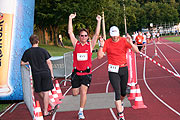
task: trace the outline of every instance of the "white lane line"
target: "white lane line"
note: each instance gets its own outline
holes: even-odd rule
[[[15,103],[13,104],[9,107],[2,113],[0,114],[0,118],[10,109],[15,105]]]
[[[158,80],[156,79],[167,78],[174,78],[176,76],[172,75],[171,76],[167,76],[157,77],[147,77],[149,78],[146,77],[147,80],[153,79],[151,80],[155,79]],[[140,80],[145,80],[143,78],[141,79],[137,79]]]
[[[171,46],[165,43],[162,44],[164,44],[172,49],[177,52],[180,53],[180,51],[177,50]]]
[[[157,47],[158,49],[165,59],[172,68],[177,75],[179,75],[179,74],[169,61],[162,52],[159,48],[157,45]]]
[[[105,62],[101,64],[91,71],[93,72],[106,63],[108,62],[106,60]],[[69,89],[65,92],[63,96],[64,96],[69,92],[72,87],[73,86],[69,87]]]
[[[144,63],[143,76],[144,82],[149,91],[153,94],[151,95],[154,95],[155,99],[156,98],[167,107],[178,115],[180,116],[180,113],[176,111],[176,110],[171,107],[157,96],[151,89],[147,83],[146,80],[145,74],[145,70],[146,66],[145,68],[146,64],[146,58],[144,58]]]
[[[94,69],[91,71],[93,72],[98,69],[98,68],[102,66],[106,63],[108,62],[106,60],[105,62],[98,66]]]
[[[105,62],[101,64],[91,71],[93,72],[106,63],[108,62],[106,60]],[[69,92],[72,87],[71,85],[68,89],[63,95],[64,96]],[[57,114],[53,115],[52,120],[56,119],[55,118],[55,115]]]
[[[109,108],[110,111],[114,119],[114,120],[118,120],[113,110],[111,109],[113,108]],[[108,93],[108,90],[110,82],[109,80],[106,86],[106,93]]]
[[[114,119],[114,120],[118,120],[112,109],[113,108],[109,108],[112,115]]]

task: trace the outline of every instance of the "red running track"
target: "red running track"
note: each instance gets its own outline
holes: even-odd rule
[[[126,120],[180,120],[180,79],[174,76],[158,66],[152,62],[148,60],[145,61],[144,58],[137,54],[137,72],[138,84],[140,85],[141,93],[143,98],[144,104],[148,107],[145,109],[141,109],[135,110],[132,108],[125,108],[125,116]],[[161,38],[161,44],[157,44],[158,50],[158,54],[161,59],[156,56],[154,58],[157,62],[176,73],[180,73],[180,66],[179,62],[180,58],[180,44],[170,42]],[[97,69],[93,71],[93,76],[91,86],[87,94],[98,93],[106,93],[106,87],[108,82],[107,65],[107,58],[105,57],[101,60],[94,59],[93,64],[93,69]],[[19,105],[13,113],[6,112],[1,118],[3,120],[30,120],[32,119],[25,105]],[[86,120],[114,120],[113,116],[109,109],[98,109],[94,110],[85,110],[84,113],[86,117]],[[54,120],[70,120],[77,119],[77,115],[78,109],[77,111],[63,112],[57,112]],[[148,44],[146,53],[151,58],[154,54],[154,44]],[[69,82],[66,87],[61,86],[63,93],[70,87]],[[108,90],[110,92],[112,92],[112,87],[110,86]],[[116,111],[114,107],[113,109],[112,109],[116,116]],[[47,120],[52,118],[48,117],[44,119]],[[134,105],[134,101],[131,101],[131,104]],[[98,68],[97,67],[102,64],[104,64]],[[67,94],[71,94],[70,90]],[[167,60],[163,57],[166,56]],[[169,63],[166,61],[169,60]],[[168,64],[171,63],[171,65]]]

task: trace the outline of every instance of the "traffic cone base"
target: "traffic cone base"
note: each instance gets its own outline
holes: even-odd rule
[[[136,90],[135,104],[131,107],[134,109],[147,108],[147,107],[148,106],[144,105],[143,100],[141,94],[140,88],[139,85],[137,85]]]

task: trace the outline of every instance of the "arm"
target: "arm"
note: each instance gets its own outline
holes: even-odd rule
[[[52,64],[50,59],[49,59],[45,61],[47,62],[47,63],[51,73],[52,78],[54,78],[53,71]]]
[[[21,60],[21,63],[19,64],[24,65],[28,65],[29,63],[30,62],[25,62]]]
[[[91,46],[92,50],[91,48],[92,51],[94,47],[95,47],[97,40],[99,36],[100,30],[101,20],[101,16],[99,15],[98,14],[96,18],[97,22],[96,30],[91,42]]]
[[[77,40],[75,37],[74,32],[73,34],[73,30],[72,19],[76,17],[76,12],[75,14],[71,14],[69,17],[68,28],[68,33],[69,35],[74,48],[75,48],[75,47]]]
[[[137,46],[133,44],[132,40],[129,34],[127,34],[127,39],[126,39],[128,43],[132,46],[132,50],[137,53],[139,53],[138,47]]]
[[[97,58],[99,59],[103,58],[104,54],[103,50],[104,44],[104,40],[102,39],[99,40],[100,44],[100,47],[97,54]]]

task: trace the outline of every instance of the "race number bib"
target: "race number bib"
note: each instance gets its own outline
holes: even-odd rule
[[[108,71],[111,72],[118,73],[119,69],[119,65],[115,65],[109,64],[108,67]]]
[[[77,60],[79,61],[83,61],[88,60],[88,54],[86,53],[77,53]]]

